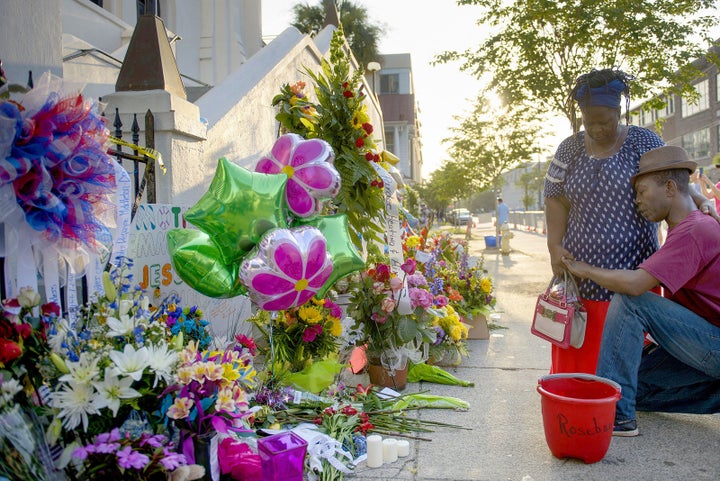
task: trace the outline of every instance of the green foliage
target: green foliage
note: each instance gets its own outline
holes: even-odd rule
[[[458,0],[458,5],[474,5],[483,8],[478,24],[492,33],[477,47],[463,52],[448,51],[436,56],[435,63],[461,61],[461,69],[481,77],[490,71],[489,87],[497,91],[509,103],[529,102],[528,106],[536,111],[562,113],[570,120],[573,104],[566,99],[576,77],[595,68],[618,67],[636,76],[637,80],[631,86],[631,95],[635,98],[661,97],[665,93],[691,94],[690,83],[702,75],[702,65],[692,63],[703,56],[713,41],[710,37],[711,30],[720,23],[717,2],[711,0],[689,1],[663,0],[570,0],[559,2],[547,0]]]
[[[376,147],[372,137],[373,127],[370,123],[365,102],[367,96],[363,91],[362,72],[358,71],[351,73],[350,64],[344,48],[345,44],[342,26],[335,31],[331,41],[329,61],[322,59],[320,72],[315,72],[306,67],[306,72],[313,82],[317,103],[312,103],[301,91],[304,85],[284,86],[279,94],[273,100],[273,105],[280,107],[276,117],[286,131],[296,133],[306,138],[321,138],[331,145],[335,154],[334,164],[341,177],[341,190],[331,202],[329,210],[346,214],[351,238],[358,250],[362,250],[362,240],[384,242],[381,221],[384,210],[384,199],[382,183],[371,163],[379,161],[379,156],[373,152]]]
[[[334,2],[339,14],[339,18],[343,28],[351,50],[359,65],[363,66],[363,71],[369,62],[378,61],[380,55],[378,47],[381,35],[385,28],[384,24],[375,22],[370,24],[366,8],[359,4],[344,0],[329,0]],[[308,34],[321,31],[325,23],[325,16],[324,3],[320,1],[319,5],[298,4],[293,7],[294,18],[292,25],[302,32]]]
[[[491,94],[479,94],[473,111],[466,118],[454,117],[460,124],[450,129],[454,134],[442,141],[450,144],[449,151],[453,160],[445,164],[438,177],[442,180],[442,184],[459,198],[467,198],[474,192],[491,188],[497,191],[500,177],[503,172],[535,157],[540,151],[539,143],[542,128],[541,117],[533,114],[526,106],[520,103],[493,105],[489,100]]]

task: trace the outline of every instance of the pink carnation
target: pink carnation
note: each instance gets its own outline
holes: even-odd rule
[[[428,291],[423,289],[415,288],[409,288],[409,295],[412,308],[421,307],[426,309],[433,306],[433,298],[432,294]]]

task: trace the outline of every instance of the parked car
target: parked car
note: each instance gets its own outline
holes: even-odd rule
[[[462,208],[454,209],[451,213],[451,221],[454,226],[462,226],[467,225],[468,221],[472,218],[471,214],[468,209]]]

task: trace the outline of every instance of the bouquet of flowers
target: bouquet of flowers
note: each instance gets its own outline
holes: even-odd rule
[[[161,394],[161,414],[167,417],[180,432],[180,438],[183,452],[190,462],[195,462],[197,445],[217,432],[224,433],[246,430],[248,426],[245,418],[251,414],[248,410],[248,391],[254,384],[256,372],[252,363],[252,355],[249,348],[238,340],[222,350],[199,350],[196,341],[190,341],[186,347],[178,353],[179,365],[173,381]]]
[[[341,177],[341,189],[328,205],[327,209],[346,214],[351,238],[358,249],[362,248],[361,238],[367,241],[382,241],[383,231],[380,218],[384,208],[383,183],[372,164],[381,162],[381,155],[376,152],[376,145],[372,136],[374,128],[370,121],[365,103],[367,96],[364,90],[362,68],[351,73],[349,57],[345,51],[345,36],[341,25],[333,34],[330,47],[330,61],[322,59],[321,72],[317,73],[309,68],[305,70],[313,82],[314,95],[318,100],[313,103],[303,91],[306,83],[302,82],[283,86],[280,94],[273,99],[273,105],[280,109],[276,117],[286,132],[296,133],[306,138],[319,138],[329,142],[335,154],[334,165]]]
[[[75,449],[73,453],[73,458],[82,461],[85,467],[82,478],[90,480],[100,478],[144,481],[149,480],[163,481],[167,479],[167,474],[182,466],[187,466],[185,456],[177,452],[167,436],[161,434],[151,435],[144,432],[135,437],[128,433],[124,433],[117,428],[109,432],[98,434],[91,442]],[[198,479],[194,477],[189,479]]]
[[[257,327],[268,342],[272,344],[272,362],[285,366],[291,372],[299,372],[314,361],[325,359],[337,353],[340,346],[339,338],[342,334],[342,326],[340,320],[342,313],[340,307],[329,299],[322,299],[312,298],[309,302],[297,307],[271,314],[266,311],[261,310],[250,319]]]
[[[434,317],[432,324],[436,332],[436,339],[429,347],[429,358],[438,361],[442,360],[446,355],[450,355],[452,363],[457,364],[461,361],[462,356],[468,355],[465,343],[468,336],[468,329],[467,325],[463,324],[461,318],[452,306],[449,304],[438,310],[442,314]]]
[[[429,321],[435,314],[435,298],[428,289],[427,281],[421,273],[416,271],[416,263],[414,259],[408,259],[402,267],[404,276],[400,277],[392,273],[388,264],[378,263],[363,273],[361,282],[351,298],[348,312],[364,335],[361,342],[367,343],[367,352],[371,363],[379,361],[389,368],[401,367],[408,355],[417,351],[423,343],[432,343],[436,338],[436,333]],[[405,314],[400,314],[398,307],[405,282],[411,312]]]

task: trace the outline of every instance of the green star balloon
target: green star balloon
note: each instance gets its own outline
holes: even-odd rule
[[[365,263],[355,247],[349,235],[347,218],[346,214],[336,214],[328,216],[316,217],[312,219],[298,221],[297,225],[308,225],[318,228],[326,239],[327,249],[331,256],[333,263],[333,270],[327,281],[317,293],[317,297],[322,297],[340,279],[353,272],[361,270],[365,267]]]
[[[199,292],[210,297],[219,298],[228,298],[247,293],[245,286],[238,281],[238,264],[226,265],[222,262],[220,253],[217,247],[206,233],[192,229],[173,229],[167,232],[168,247],[174,269],[183,281]]]
[[[228,266],[237,263],[256,245],[267,230],[277,227],[283,228],[287,227],[287,206],[285,202],[285,191],[287,176],[283,174],[266,174],[252,172],[229,161],[225,158],[220,158],[217,169],[208,190],[195,205],[184,214],[184,218],[209,236],[219,252],[222,263]]]

